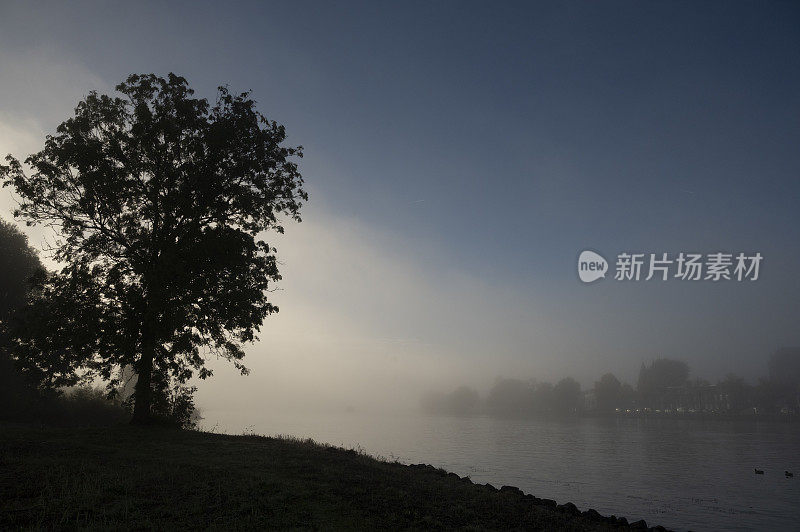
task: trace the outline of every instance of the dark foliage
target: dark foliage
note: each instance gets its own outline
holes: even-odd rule
[[[583,396],[581,390],[580,384],[571,377],[566,377],[558,382],[553,389],[553,409],[564,414],[573,414],[579,412],[583,406]]]
[[[12,224],[0,219],[0,324],[7,321],[11,313],[25,304],[29,290],[31,280],[34,276],[43,272],[43,267],[35,251],[28,243],[27,237]]]
[[[611,373],[606,373],[601,377],[600,381],[596,382],[594,387],[595,393],[595,398],[597,410],[604,413],[614,412],[616,408],[622,407],[623,397],[623,384]]]
[[[535,392],[536,384],[532,381],[525,381],[517,379],[508,379],[498,378],[489,392],[486,402],[487,410],[491,413],[497,415],[509,415],[514,416],[521,415],[525,415],[536,409],[539,409],[542,405],[535,400]]]
[[[685,386],[689,377],[689,370],[688,366],[685,362],[664,358],[659,358],[654,361],[648,366],[642,364],[639,375],[637,387],[637,391],[644,397],[648,397],[655,394],[661,393],[667,388],[671,388]]]
[[[490,390],[486,400],[486,411],[492,415],[504,416],[559,415],[572,415],[580,411],[583,403],[580,385],[573,379],[568,377],[558,382],[555,386],[548,382],[525,381],[517,379],[497,379],[494,385]]]
[[[109,398],[104,390],[87,386],[64,390],[41,390],[27,385],[19,386],[20,381],[13,381],[18,385],[11,389],[13,393],[3,394],[4,400],[10,399],[0,411],[0,420],[7,422],[31,423],[61,427],[89,427],[110,426],[126,422],[130,419],[130,412],[118,401]]]
[[[44,274],[44,269],[36,253],[28,244],[27,237],[12,224],[0,219],[0,418],[21,418],[30,412],[38,410],[43,400],[36,388],[37,379],[27,379],[15,367],[10,351],[9,324],[15,312],[24,306],[28,299],[30,288],[37,277],[41,278]]]

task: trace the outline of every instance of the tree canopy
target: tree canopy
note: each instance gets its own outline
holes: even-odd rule
[[[648,366],[642,364],[639,375],[637,386],[637,390],[642,394],[646,395],[656,393],[662,391],[667,388],[686,386],[689,375],[689,370],[688,366],[685,362],[666,358],[660,358],[655,360]]]
[[[611,373],[606,373],[594,385],[596,405],[599,411],[606,412],[610,412],[621,406],[621,402],[623,393],[623,388],[622,383],[618,380],[616,376]]]
[[[14,188],[21,202],[15,214],[30,224],[42,224],[56,228],[62,236],[53,255],[64,267],[40,284],[33,302],[27,307],[28,322],[47,325],[20,329],[15,337],[17,358],[32,371],[40,371],[53,385],[66,384],[88,375],[105,377],[113,386],[115,370],[130,364],[137,373],[134,420],[145,422],[149,418],[153,388],[167,377],[183,384],[195,374],[204,379],[212,374],[204,364],[208,355],[224,356],[245,374],[243,344],[253,341],[265,317],[278,310],[267,298],[270,285],[280,279],[275,249],[263,240],[266,231],[283,232],[282,219],[300,220],[300,207],[308,199],[295,159],[302,156],[302,147],[285,147],[286,129],[260,113],[249,93],[234,94],[220,86],[214,104],[194,96],[185,79],[170,73],[166,78],[150,75],[132,75],[116,87],[118,97],[91,92],[45,142],[43,150],[26,158],[30,173],[10,154],[0,169],[0,180]]]

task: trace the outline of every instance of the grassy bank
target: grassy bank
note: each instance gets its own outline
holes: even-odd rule
[[[62,528],[297,528],[384,528],[563,529],[580,530],[625,528],[620,520],[604,518],[589,511],[582,514],[571,505],[556,507],[554,502],[536,498],[512,488],[495,489],[428,466],[408,466],[380,461],[359,453],[302,441],[248,436],[230,436],[162,428],[119,427],[94,429],[61,429],[0,425],[0,529],[27,527]]]

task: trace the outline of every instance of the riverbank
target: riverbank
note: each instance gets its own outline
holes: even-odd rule
[[[592,510],[581,512],[571,504],[561,505],[526,494],[515,488],[472,484],[471,480],[425,465],[405,465],[377,460],[360,452],[291,439],[223,435],[156,427],[143,428],[126,426],[108,428],[66,429],[0,425],[0,528],[109,528],[120,529],[227,528],[350,528],[367,529],[432,528],[614,530],[629,528],[627,520],[602,516]],[[642,521],[635,528],[647,528]]]

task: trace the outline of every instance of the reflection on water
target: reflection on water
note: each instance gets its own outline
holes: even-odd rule
[[[582,510],[593,508],[604,514],[622,515],[677,529],[797,529],[800,506],[800,478],[785,479],[784,470],[800,472],[800,428],[799,424],[659,419],[508,420],[483,417],[459,418],[415,416],[380,416],[348,412],[335,415],[277,414],[256,420],[238,419],[233,412],[207,411],[204,426],[228,433],[288,434],[347,447],[362,447],[366,452],[407,463],[429,463],[472,478],[474,482],[514,485],[537,496],[574,503]],[[755,466],[766,471],[764,476],[754,474]]]

